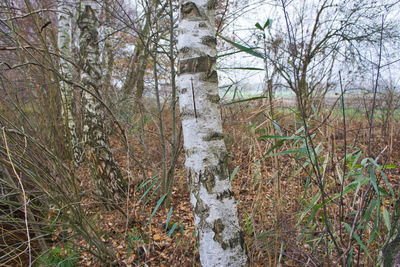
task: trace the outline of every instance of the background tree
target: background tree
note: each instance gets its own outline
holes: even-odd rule
[[[63,102],[62,111],[62,115],[64,119],[64,122],[68,129],[68,139],[71,145],[75,163],[79,163],[81,161],[82,153],[81,143],[78,137],[74,113],[74,87],[63,79],[65,79],[70,82],[74,80],[73,69],[71,62],[73,62],[72,55],[72,49],[74,45],[72,37],[74,12],[74,7],[72,2],[60,2],[58,5],[58,46],[60,54],[60,74],[64,77],[60,82],[61,95]]]
[[[298,5],[282,0],[281,4],[286,30],[284,34],[287,38],[278,38],[284,41],[276,44],[284,53],[279,59],[271,58],[271,62],[275,65],[286,84],[296,95],[297,107],[299,111],[304,112],[307,117],[313,113],[312,107],[318,108],[329,90],[333,89],[334,81],[337,77],[335,70],[339,64],[349,63],[353,65],[357,59],[363,58],[361,44],[379,44],[379,38],[381,14],[396,2],[378,4],[374,1],[364,1],[343,3],[335,0],[322,0],[315,2],[304,2]],[[390,38],[395,32],[393,25],[387,22],[384,28],[384,36]],[[294,13],[294,8],[301,11]],[[272,42],[277,39],[273,37]]]
[[[104,108],[100,91],[102,87],[98,84],[102,79],[102,74],[100,66],[99,49],[98,43],[99,39],[98,29],[99,25],[98,17],[99,7],[97,1],[87,0],[80,1],[78,24],[80,30],[79,43],[79,49],[80,62],[82,69],[82,75],[81,73],[82,84],[88,89],[83,92],[83,98],[85,102],[85,113],[83,130],[85,137],[85,143],[87,143],[90,149],[87,156],[93,163],[93,170],[100,196],[106,201],[115,199],[119,201],[124,199],[124,193],[125,183],[122,178],[120,171],[113,158],[108,139],[107,133],[104,128]]]

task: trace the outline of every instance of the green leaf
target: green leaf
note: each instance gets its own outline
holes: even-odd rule
[[[352,245],[348,254],[349,255],[347,259],[347,265],[345,266],[353,266],[353,253],[354,255],[353,251],[353,247]]]
[[[295,154],[299,153],[301,154],[307,152],[306,148],[302,148],[304,147],[301,148],[292,150],[289,150],[283,151],[269,155],[268,157],[270,157],[278,155],[280,155]]]
[[[271,26],[272,22],[272,20],[271,19],[267,19],[266,23],[265,23],[263,28],[266,29],[266,28]]]
[[[240,166],[237,166],[233,171],[231,175],[230,179],[231,183],[235,177],[236,174]]]
[[[369,179],[364,179],[360,181],[355,181],[349,184],[343,191],[343,196],[352,191],[360,184],[362,185],[366,183],[368,180]],[[317,212],[323,205],[323,203],[314,204],[316,203],[316,202],[320,197],[320,193],[316,195],[316,196],[311,202],[308,209],[307,209],[305,213],[307,213],[309,212],[312,207],[313,209],[313,214]],[[341,194],[339,193],[338,193],[331,198],[326,200],[325,202],[326,204],[339,198]],[[301,220],[303,219],[305,215],[301,215]],[[299,222],[295,225],[298,226],[301,221],[297,221]]]
[[[379,229],[378,228],[379,224],[379,220],[380,216],[379,217],[380,207],[380,199],[378,195],[377,203],[377,207],[375,213],[375,219],[372,228],[370,236],[370,240],[368,241],[370,244],[374,240]]]
[[[310,203],[308,208],[303,212],[298,221],[295,227],[298,227],[299,225],[302,221],[306,214],[308,214],[309,211],[314,207],[316,202],[318,201],[321,196],[321,193],[318,193],[312,200]]]
[[[359,159],[362,154],[362,151],[359,151],[354,158],[350,168],[351,171],[352,169],[353,171],[354,167],[356,167],[356,163],[357,163]]]
[[[255,25],[256,27],[262,31],[264,31],[264,28],[257,22]]]
[[[359,237],[356,232],[353,232],[353,237],[351,238],[353,238],[357,241],[360,246],[365,252],[370,259],[372,260],[372,258],[368,251],[366,247],[363,243]],[[346,223],[344,223],[345,225],[346,230],[350,233],[349,234],[351,233],[351,227]]]
[[[235,51],[219,55],[217,55],[217,58],[221,58],[223,57],[232,55],[237,54],[243,52],[247,52],[245,51],[237,50],[239,51]],[[251,50],[253,49],[248,49]]]
[[[230,102],[223,105],[229,105],[245,102],[252,101],[260,99],[266,98],[268,97],[262,96],[258,97],[255,97],[244,99],[239,100]]]
[[[377,203],[377,201],[374,197],[373,199],[371,199],[369,207],[365,213],[361,221],[360,220],[360,225],[364,222],[368,223],[371,217],[373,209],[374,209]],[[359,230],[359,228],[356,229]]]
[[[282,146],[285,141],[286,140],[281,140],[279,141],[266,152],[263,156],[264,157],[265,157],[275,149],[281,146]]]
[[[158,201],[155,208],[154,209],[151,215],[148,220],[148,222],[150,222],[152,218],[162,203],[167,195],[167,193],[162,196],[161,197]]]
[[[384,207],[383,206],[382,214],[384,221],[385,224],[388,231],[390,231],[391,227],[390,218],[389,214],[386,208]]]
[[[145,186],[149,183],[156,178],[159,178],[157,176],[153,176],[153,177],[144,182],[139,186],[138,187],[136,190],[137,191],[141,188]]]
[[[247,214],[245,215],[246,219],[246,226],[248,235],[252,234],[251,233],[251,227],[249,218]]]
[[[394,169],[399,168],[399,166],[391,164],[387,164],[389,165],[384,165],[383,164],[382,169]]]
[[[375,169],[371,166],[373,165],[370,165],[368,166],[369,170],[369,177],[374,189],[378,196],[379,196],[380,192],[378,189],[378,187],[376,182]]]
[[[224,69],[233,70],[251,70],[262,71],[266,70],[262,68],[250,67],[225,67],[223,68],[218,68],[218,70],[226,70]]]
[[[289,140],[294,139],[298,139],[301,137],[293,136],[279,136],[263,135],[265,136],[260,136],[261,139],[280,139]]]
[[[228,93],[231,89],[235,83],[232,79],[228,78],[231,80],[232,84],[229,85],[222,98],[224,98]]]
[[[147,189],[144,194],[140,197],[139,202],[146,196],[153,187],[158,181],[158,177]]]
[[[178,222],[175,222],[171,228],[168,234],[168,239],[170,237],[175,230],[178,225],[179,225]]]
[[[144,206],[148,205],[147,204],[150,200],[157,192],[161,185],[161,183],[159,183],[155,188],[148,198],[147,199],[143,205],[143,210],[144,208]]]
[[[220,35],[218,35],[219,37],[233,46],[237,48],[241,51],[245,52],[249,54],[259,58],[264,59],[264,56],[260,53],[254,50],[258,48],[257,47],[253,48],[249,47],[246,47],[242,45],[232,41]]]
[[[283,134],[278,123],[277,123],[275,119],[272,120],[274,128],[278,131],[277,132],[281,135]]]
[[[385,173],[382,170],[381,172],[381,167],[379,166],[375,160],[371,159],[369,159],[372,164],[375,165],[375,166],[379,171],[383,178],[392,195],[393,196],[394,196],[394,192],[391,185],[390,184]]]
[[[168,229],[169,221],[171,217],[173,210],[173,208],[171,207],[168,213],[166,221],[166,231]]]

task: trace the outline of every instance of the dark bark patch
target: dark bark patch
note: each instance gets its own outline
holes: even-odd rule
[[[243,231],[240,231],[239,234],[239,242],[242,249],[245,249],[246,253],[247,255],[247,248],[246,250],[245,248],[245,244]]]
[[[217,0],[209,0],[207,3],[207,8],[208,10],[212,10],[216,8]]]
[[[202,44],[206,45],[210,47],[215,47],[217,43],[216,38],[213,36],[205,36],[201,38],[201,40]]]
[[[217,194],[217,199],[221,201],[226,198],[230,198],[233,197],[234,193],[230,190],[228,190],[230,189],[226,190],[221,193]]]
[[[217,83],[218,81],[218,76],[216,71],[214,70],[210,70],[210,71],[206,73],[203,75],[201,75],[199,79],[203,81],[213,83]]]
[[[207,167],[203,174],[201,173],[200,172],[199,179],[200,183],[202,183],[205,188],[206,188],[207,192],[211,194],[214,187],[215,187],[216,181],[215,172],[212,170],[208,168]]]
[[[200,224],[205,223],[206,223],[206,219],[209,215],[209,207],[203,203],[203,202],[200,198],[197,191],[197,193],[195,193],[196,200],[196,206],[194,207],[194,211],[196,215],[200,218]]]
[[[219,170],[219,174],[220,180],[224,180],[229,178],[228,161],[228,156],[227,152],[223,151],[225,152],[221,152],[219,163],[220,168]]]
[[[191,2],[187,2],[183,4],[182,3],[181,10],[182,18],[185,19],[192,20],[196,20],[201,19],[201,15],[199,10],[195,3]]]
[[[228,240],[228,243],[230,248],[234,248],[238,246],[239,244],[243,249],[244,245],[244,241],[243,234],[241,231],[237,231],[239,232],[236,232],[234,237]]]
[[[193,181],[192,175],[192,171],[190,170],[188,170],[188,176],[187,174],[188,180],[190,187],[192,187]],[[187,151],[186,154],[188,154]]]
[[[221,219],[218,219],[214,221],[213,231],[215,234],[213,240],[219,243],[224,250],[228,248],[234,248],[238,246],[239,244],[243,249],[244,247],[244,240],[243,235],[241,231],[235,233],[235,237],[231,238],[226,242],[223,241],[223,232],[225,227]]]
[[[224,136],[222,133],[218,132],[212,132],[210,133],[204,137],[203,136],[203,141],[212,141],[221,140],[225,137]]]
[[[229,246],[223,241],[222,235],[223,237],[222,233],[225,227],[224,226],[221,219],[218,219],[214,221],[213,231],[215,235],[214,236],[213,240],[219,243],[224,250]]]
[[[180,116],[181,120],[184,120],[194,118],[195,116],[194,110],[184,109],[180,112]]]
[[[188,89],[187,88],[184,88],[180,89],[180,92],[181,94],[185,94],[186,93]]]
[[[220,99],[219,95],[215,94],[207,94],[207,96],[206,96],[208,101],[210,101],[210,102],[215,104],[219,104]]]
[[[195,50],[189,47],[185,46],[186,47],[182,47],[179,51],[179,55],[180,54],[184,57],[189,57],[194,51]]]
[[[202,56],[198,57],[181,60],[180,59],[179,64],[178,68],[179,74],[190,73],[196,73],[203,72],[210,73],[210,75],[212,71],[212,67],[216,64],[216,59],[215,57],[205,56]]]

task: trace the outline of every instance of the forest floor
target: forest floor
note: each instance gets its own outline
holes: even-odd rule
[[[223,117],[225,140],[229,154],[230,173],[236,172],[233,181],[233,187],[239,210],[240,222],[245,234],[245,240],[252,266],[285,266],[333,266],[340,263],[331,245],[324,243],[323,214],[320,209],[311,217],[310,212],[305,212],[303,221],[298,219],[309,206],[312,200],[319,192],[319,188],[310,181],[307,171],[301,168],[303,162],[294,154],[285,154],[269,157],[265,155],[275,143],[259,136],[274,135],[273,127],[266,115],[268,109],[260,105],[246,105],[224,106]],[[116,251],[119,263],[129,266],[200,266],[186,174],[184,166],[184,154],[182,149],[177,162],[170,209],[158,205],[161,194],[155,190],[160,181],[158,177],[161,164],[160,142],[155,125],[150,122],[145,125],[145,146],[138,140],[139,131],[135,132],[130,140],[134,156],[142,166],[146,166],[144,170],[131,159],[127,169],[128,160],[122,145],[117,138],[112,138],[112,145],[116,159],[124,169],[125,176],[130,178],[131,185],[128,206],[123,207],[130,215],[125,219],[118,210],[108,211],[94,201],[93,195],[94,187],[87,170],[83,168],[79,174],[81,185],[87,196],[83,204],[92,215],[101,230],[102,240]],[[310,125],[317,125],[315,141],[322,144],[321,161],[325,161],[326,194],[332,196],[340,192],[339,172],[345,152],[344,147],[344,137],[347,143],[346,153],[357,152],[367,153],[369,128],[367,119],[358,112],[352,112],[346,119],[347,131],[343,131],[343,116],[337,109],[331,113],[327,111],[318,118],[310,121]],[[400,136],[382,133],[382,120],[377,118],[373,132],[372,155],[379,158],[379,164],[392,167],[385,170],[394,191],[398,193],[400,168]],[[276,118],[283,135],[289,136],[301,126],[295,114],[284,109],[279,109]],[[365,191],[362,187],[360,191],[355,192],[346,197],[345,220],[351,223],[351,216],[357,208],[350,208],[354,196]],[[338,225],[339,204],[335,203],[327,206],[327,212],[336,230],[341,228]],[[79,259],[82,266],[103,266],[91,254],[82,253]],[[372,258],[377,255],[379,246],[383,244],[385,236],[381,234],[375,240],[367,245]],[[372,260],[367,257],[364,251],[360,251],[362,265],[373,266]],[[293,144],[288,142],[272,152],[283,151],[293,149]],[[165,129],[171,129],[168,114],[165,113]],[[326,255],[324,248],[329,245],[332,255]],[[310,218],[310,227],[306,228],[306,218]],[[354,246],[354,256],[361,247]],[[166,136],[170,139],[171,133],[167,132]],[[391,203],[386,203],[389,211]],[[321,126],[318,122],[326,120]]]

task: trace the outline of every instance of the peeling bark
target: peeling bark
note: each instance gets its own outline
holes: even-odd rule
[[[191,201],[194,211],[196,229],[199,241],[200,260],[203,266],[248,266],[249,264],[242,231],[239,225],[236,205],[231,187],[227,162],[227,154],[223,136],[218,90],[218,78],[215,70],[216,56],[216,44],[214,24],[215,1],[197,0],[195,1],[183,1],[180,10],[180,16],[178,42],[179,59],[178,76],[177,82],[180,95],[179,99],[186,157],[186,166],[190,185]]]
[[[78,21],[78,25],[80,30],[79,44],[80,48],[80,62],[82,69],[81,79],[83,84],[91,93],[83,92],[83,96],[85,103],[85,115],[83,131],[85,136],[86,142],[89,147],[88,159],[94,163],[94,176],[99,196],[105,201],[110,200],[116,200],[119,202],[124,199],[124,182],[121,174],[113,158],[110,148],[108,137],[104,128],[104,112],[98,99],[102,99],[99,90],[102,87],[98,84],[101,80],[101,72],[99,55],[98,36],[98,24],[97,15],[99,8],[99,4],[93,0],[81,0],[80,5],[80,13]]]

